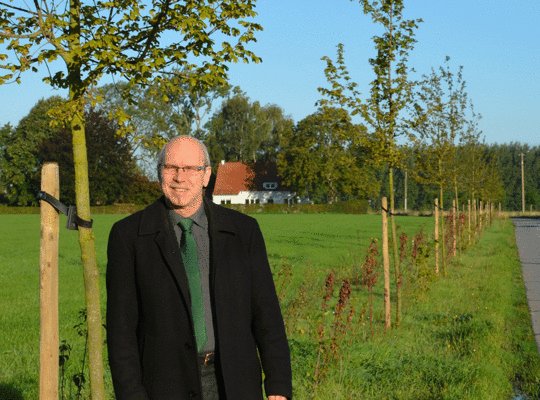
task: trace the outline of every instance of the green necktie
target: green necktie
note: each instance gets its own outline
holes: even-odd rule
[[[194,327],[198,351],[200,352],[202,348],[207,342],[207,338],[204,314],[204,309],[198,260],[196,243],[191,230],[193,221],[186,218],[179,223],[183,231],[183,239],[180,248],[183,262],[186,272],[188,278],[191,296],[191,304]]]

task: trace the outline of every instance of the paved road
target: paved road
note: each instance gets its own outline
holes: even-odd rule
[[[532,326],[535,336],[538,351],[540,352],[540,219],[530,218],[512,218],[515,228],[516,241],[522,266],[522,271],[527,294],[528,303],[532,322]]]

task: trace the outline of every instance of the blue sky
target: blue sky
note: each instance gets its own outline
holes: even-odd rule
[[[506,143],[514,141],[537,146],[540,141],[540,0],[405,0],[405,18],[424,19],[416,33],[417,43],[409,58],[409,63],[419,74],[426,74],[443,64],[446,56],[451,57],[450,66],[455,71],[462,65],[469,97],[474,102],[475,111],[483,115],[480,126],[488,143]],[[252,100],[257,100],[264,105],[270,103],[277,104],[297,122],[317,110],[315,104],[320,98],[317,88],[326,85],[323,56],[336,57],[337,43],[344,43],[346,62],[353,80],[359,84],[363,99],[368,96],[368,84],[374,77],[367,60],[375,55],[371,37],[381,33],[381,28],[364,15],[358,2],[343,0],[257,0],[257,20],[265,30],[257,34],[258,41],[248,47],[264,60],[259,64],[232,64],[229,71],[230,82],[241,87]],[[23,75],[23,83],[0,86],[0,126],[8,122],[15,126],[38,100],[55,94],[66,95],[67,91],[54,91],[41,81],[43,75],[29,72]],[[102,83],[110,82],[105,78]]]

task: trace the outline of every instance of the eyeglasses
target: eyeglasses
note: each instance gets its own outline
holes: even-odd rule
[[[183,166],[179,167],[174,165],[165,164],[161,166],[163,174],[170,175],[176,175],[181,171],[183,174],[188,175],[193,175],[200,171],[201,171],[207,168],[207,166]]]

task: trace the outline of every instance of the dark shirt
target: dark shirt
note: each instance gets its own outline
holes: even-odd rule
[[[201,284],[205,317],[207,339],[207,343],[202,350],[204,352],[213,352],[215,349],[215,341],[212,318],[212,311],[210,297],[210,289],[209,285],[210,279],[210,265],[209,261],[210,253],[210,245],[208,231],[208,221],[202,204],[201,206],[194,214],[189,217],[193,222],[192,229],[192,233],[197,246],[197,253],[200,272]],[[172,209],[169,209],[169,220],[173,227],[176,235],[178,245],[180,246],[183,233],[182,229],[178,224],[185,218]]]

